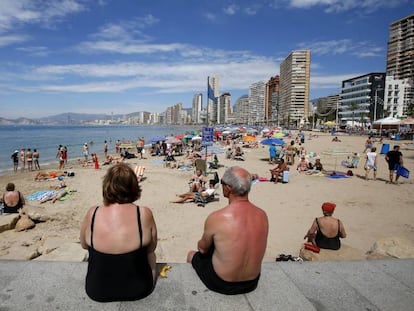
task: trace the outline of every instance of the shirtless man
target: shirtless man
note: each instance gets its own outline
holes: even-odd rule
[[[262,262],[266,248],[268,232],[268,219],[266,213],[249,201],[248,196],[251,185],[251,176],[247,171],[240,167],[235,166],[227,169],[221,180],[223,194],[228,200],[229,204],[225,207],[210,214],[205,221],[204,232],[198,243],[198,251],[190,251],[187,256],[187,262],[191,263],[201,280],[210,290],[229,295],[246,293],[254,290],[257,286],[260,276]]]
[[[277,183],[279,178],[282,177],[283,171],[289,171],[289,167],[287,165],[284,161],[284,159],[279,159],[279,163],[272,169],[270,169],[271,177],[270,181],[272,181],[276,184]]]
[[[26,154],[28,169],[28,171],[32,171],[33,169],[33,151],[32,153],[31,148],[28,148]]]
[[[143,157],[142,152],[144,147],[145,141],[143,137],[140,137],[137,141],[136,146],[137,152],[139,159],[142,159]]]

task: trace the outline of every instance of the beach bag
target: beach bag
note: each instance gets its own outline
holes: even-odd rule
[[[288,183],[289,179],[289,171],[283,171],[282,176],[282,183]]]
[[[317,246],[313,244],[309,243],[305,243],[304,245],[305,249],[310,250],[316,253],[319,253],[320,252],[320,248]]]
[[[400,164],[397,170],[397,175],[401,176],[405,178],[409,178],[409,175],[410,171],[408,169],[401,165]]]

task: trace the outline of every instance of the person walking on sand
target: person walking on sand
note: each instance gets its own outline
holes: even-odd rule
[[[403,156],[401,152],[398,150],[400,150],[400,146],[398,145],[394,145],[393,150],[387,152],[385,159],[388,164],[389,172],[389,183],[392,184],[394,183],[393,178],[394,180],[394,173],[396,174],[395,181],[395,183],[397,183],[399,178],[399,176],[397,172],[399,166],[404,164],[403,163]]]
[[[18,150],[15,150],[13,154],[12,153],[11,158],[13,162],[13,169],[14,173],[16,173],[18,169],[19,159],[19,154]]]
[[[25,148],[21,148],[20,155],[20,160],[21,172],[24,172],[25,171],[26,157],[25,152]]]
[[[33,151],[32,153],[31,148],[28,148],[26,154],[28,169],[28,171],[32,171],[33,169]]]
[[[373,169],[373,179],[376,180],[377,170],[377,158],[376,147],[372,147],[370,151],[366,153],[366,161],[364,167],[366,172],[365,173],[365,178],[367,181],[370,170]]]
[[[89,150],[87,142],[86,144],[85,142],[82,148],[82,153],[84,157],[84,165],[83,165],[84,167],[88,166],[88,162]]]
[[[104,149],[103,147],[104,151],[104,157],[106,160],[108,153],[108,144],[106,140],[104,142]]]
[[[228,200],[227,206],[210,214],[205,221],[203,234],[197,245],[198,251],[191,250],[187,256],[187,262],[191,264],[206,287],[213,291],[229,295],[241,294],[253,291],[257,287],[260,277],[262,260],[266,249],[268,233],[268,219],[265,212],[250,202],[248,196],[251,186],[251,175],[243,168],[235,166],[226,170],[221,180],[223,194]]]
[[[36,170],[40,170],[39,159],[40,155],[37,149],[34,149],[33,152],[33,161],[34,169]]]

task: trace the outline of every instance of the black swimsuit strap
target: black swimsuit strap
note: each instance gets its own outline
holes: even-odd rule
[[[141,220],[139,206],[137,206],[137,211],[138,227],[139,231],[140,243],[140,248],[142,248],[142,234],[143,236],[142,229]]]
[[[93,232],[95,217],[96,212],[99,207],[100,206],[97,206],[93,214],[91,222],[91,248],[94,249],[93,242]]]

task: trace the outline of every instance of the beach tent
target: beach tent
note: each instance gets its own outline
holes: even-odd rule
[[[385,117],[387,118],[380,119],[373,122],[373,128],[382,130],[383,129],[398,129],[401,123],[401,120],[393,117]]]

